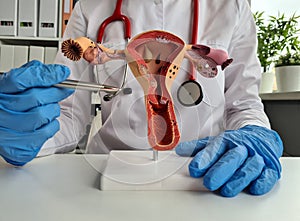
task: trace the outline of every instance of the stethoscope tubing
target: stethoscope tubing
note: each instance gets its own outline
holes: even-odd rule
[[[103,39],[104,32],[107,26],[111,23],[115,21],[122,21],[124,26],[124,37],[126,41],[126,46],[131,36],[131,24],[130,20],[126,15],[122,14],[121,8],[122,6],[123,0],[117,0],[116,6],[112,15],[107,18],[103,21],[99,27],[97,41],[99,43],[101,43]],[[198,38],[199,15],[199,0],[193,0],[193,18],[191,36],[191,44],[197,44]],[[114,88],[113,90],[118,89],[114,92],[112,92],[111,89],[107,88],[103,88],[100,90],[107,90],[109,94],[105,95],[104,99],[108,101],[110,100],[114,97],[119,94],[119,93],[124,87],[126,81],[128,68],[128,66],[126,63],[123,78],[123,80],[120,87],[118,88]],[[201,87],[198,82],[195,81],[196,78],[195,73],[195,69],[192,63],[190,63],[190,69],[189,78],[188,82],[194,82],[201,90]],[[181,85],[183,86],[185,82]]]
[[[116,6],[114,11],[112,15],[105,19],[101,24],[99,28],[98,33],[97,41],[98,43],[102,43],[104,32],[107,26],[111,23],[115,21],[122,21],[124,25],[124,38],[126,39],[130,39],[131,37],[131,24],[130,20],[126,15],[122,14],[121,9],[122,4],[123,0],[117,0]]]

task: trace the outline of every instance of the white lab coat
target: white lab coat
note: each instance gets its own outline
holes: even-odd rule
[[[226,129],[237,129],[249,124],[270,127],[268,119],[263,110],[263,106],[259,97],[258,92],[261,74],[259,61],[256,56],[256,43],[255,26],[247,0],[200,0],[198,43],[225,50],[234,61],[223,73],[220,69],[217,78],[207,79],[197,73],[197,79],[203,90],[203,100],[199,105],[191,107],[184,107],[179,103],[176,95],[179,85],[188,79],[185,62],[183,63],[182,70],[172,87],[172,95],[181,136],[181,142],[218,134]],[[132,94],[128,95],[121,94],[108,102],[102,100],[102,117],[103,125],[90,142],[87,148],[87,153],[106,153],[112,149],[141,149],[150,148],[147,139],[147,122],[142,89],[133,76],[129,71],[126,87],[132,88]],[[168,31],[180,37],[186,42],[190,41],[192,17],[192,1],[182,0],[124,0],[121,11],[131,19],[132,37],[142,32],[155,29]],[[73,150],[81,137],[85,134],[87,125],[91,123],[91,107],[90,92],[78,90],[72,96],[61,103],[60,130],[56,135],[45,143],[39,155],[43,155]],[[104,19],[111,15],[114,9],[116,0],[81,0],[76,5],[65,33],[64,39],[86,36],[95,41],[97,37],[98,27]],[[70,78],[88,81],[95,81],[94,68],[85,61],[73,62],[67,59],[59,52],[55,62],[64,64],[70,67],[72,73]],[[124,44],[123,25],[120,21],[108,26],[105,32],[103,43],[110,47],[117,47]],[[111,62],[98,67],[101,73],[99,77],[101,83],[117,85],[116,79],[121,79],[123,71],[118,69],[123,64]]]

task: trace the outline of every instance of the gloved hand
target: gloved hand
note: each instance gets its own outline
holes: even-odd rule
[[[31,160],[36,156],[44,142],[55,134],[59,129],[59,124],[56,119],[60,114],[60,107],[58,102],[64,99],[74,92],[75,90],[52,87],[51,86],[64,80],[69,76],[70,72],[67,67],[60,65],[46,65],[36,61],[32,61],[19,68],[13,69],[7,73],[0,75],[0,154],[7,162],[18,166],[22,166]]]
[[[275,131],[259,126],[249,125],[237,130],[229,130],[224,132],[218,136],[214,137],[210,137],[203,139],[180,143],[176,148],[176,153],[182,156],[194,156],[189,166],[189,171],[191,176],[196,178],[203,177],[203,183],[205,187],[212,191],[219,190],[221,195],[228,197],[236,196],[240,192],[247,188],[250,194],[257,195],[261,195],[266,193],[271,190],[274,185],[280,177],[281,169],[279,158],[282,154],[283,150],[283,145],[279,136]]]

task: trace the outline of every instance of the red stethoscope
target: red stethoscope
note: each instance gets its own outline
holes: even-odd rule
[[[191,67],[189,75],[189,80],[185,81],[179,88],[177,94],[178,99],[181,104],[185,106],[191,106],[199,104],[202,100],[203,96],[202,91],[200,84],[196,80],[195,73],[195,69],[191,63],[190,67]],[[121,8],[123,0],[117,0],[116,6],[114,11],[112,15],[104,20],[101,24],[99,28],[97,39],[97,43],[102,43],[104,32],[107,26],[111,23],[115,21],[122,21],[124,26],[124,37],[127,44],[131,36],[131,24],[129,18],[121,12]],[[191,44],[197,44],[198,34],[199,9],[199,0],[193,0],[193,20],[191,38]],[[124,86],[127,73],[127,67],[126,65],[123,81],[121,88],[125,87]],[[106,99],[109,100],[116,95],[111,95]]]

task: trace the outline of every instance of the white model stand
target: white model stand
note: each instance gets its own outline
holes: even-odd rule
[[[196,179],[189,176],[188,165],[190,161],[190,158],[178,156],[174,151],[160,151],[158,155],[158,161],[153,160],[153,151],[111,151],[107,163],[106,167],[102,174],[100,185],[101,190],[206,190],[202,184],[202,179]]]

